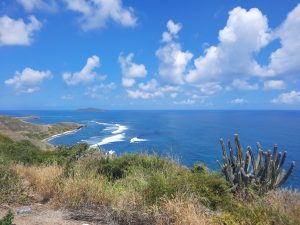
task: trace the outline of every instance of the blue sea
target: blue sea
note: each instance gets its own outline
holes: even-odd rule
[[[290,164],[291,160],[296,160],[296,168],[286,184],[288,186],[299,189],[300,187],[300,111],[116,111],[94,112],[60,111],[0,111],[1,114],[6,114],[12,116],[22,116],[33,115],[40,116],[40,119],[30,120],[28,122],[39,123],[74,122],[83,124],[87,126],[75,133],[59,137],[51,140],[50,143],[56,145],[70,145],[83,142],[93,145],[99,145],[105,150],[112,150],[119,154],[134,152],[143,152],[154,153],[165,156],[170,156],[178,160],[183,164],[190,167],[197,162],[201,162],[213,170],[219,170],[215,160],[222,159],[222,154],[219,142],[219,138],[229,139],[233,140],[233,134],[238,133],[245,150],[248,145],[252,146],[256,154],[256,142],[259,141],[265,150],[272,149],[274,144],[278,144],[280,151],[287,151],[286,167]]]

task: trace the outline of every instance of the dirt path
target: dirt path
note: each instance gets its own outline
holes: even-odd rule
[[[66,218],[67,214],[67,213],[61,210],[51,208],[49,205],[45,204],[40,204],[36,203],[28,206],[32,209],[31,210],[30,212],[19,215],[15,215],[14,218],[14,224],[19,225],[81,225],[85,224],[92,225],[92,223],[81,221],[70,220]],[[21,209],[25,207],[23,206],[9,206],[0,205],[0,218],[2,218],[7,212],[9,208],[13,210],[15,214],[18,209]]]

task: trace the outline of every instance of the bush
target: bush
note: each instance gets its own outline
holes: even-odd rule
[[[27,140],[24,140],[16,142],[13,141],[6,136],[0,135],[0,156],[8,160],[27,165],[51,164],[55,163],[61,165],[63,165],[71,161],[75,161],[84,155],[88,148],[88,144],[78,144],[70,147],[60,146],[54,151],[43,151]]]
[[[62,168],[59,167],[55,165],[45,166],[39,166],[41,167],[33,166],[29,167],[21,165],[17,165],[16,164],[15,169],[19,175],[20,174],[21,178],[26,180],[31,184],[33,188],[36,192],[42,199],[42,201],[47,201],[55,195],[59,190],[60,177],[62,173]]]
[[[1,219],[0,220],[0,225],[12,225],[14,217],[14,216],[11,210],[9,210],[5,216]]]
[[[230,193],[227,192],[228,185],[222,178],[219,174],[213,173],[201,174],[203,173],[180,172],[176,172],[168,171],[168,173],[158,173],[154,174],[149,178],[148,182],[148,186],[145,191],[144,195],[147,203],[153,204],[159,202],[163,197],[172,198],[176,193],[189,194],[196,197],[203,205],[212,209],[222,208],[229,204],[232,197]]]
[[[18,175],[13,169],[11,165],[6,161],[0,158],[0,204],[3,203],[24,202],[27,200],[27,194],[26,194]]]
[[[118,179],[124,178],[127,174],[134,173],[134,171],[138,170],[142,171],[146,173],[151,173],[157,171],[163,171],[164,169],[174,165],[170,161],[162,158],[158,156],[154,156],[141,154],[125,154],[121,156],[114,158],[103,158],[96,160],[92,160],[86,163],[86,169],[90,170],[91,169],[95,170],[99,175],[103,175],[107,177],[110,181],[114,181]]]

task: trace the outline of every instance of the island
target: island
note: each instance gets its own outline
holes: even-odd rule
[[[106,110],[98,108],[89,107],[87,108],[82,108],[75,110],[78,112],[103,112]]]

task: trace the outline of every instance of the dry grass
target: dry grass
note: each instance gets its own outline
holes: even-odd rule
[[[33,187],[35,191],[42,199],[42,201],[47,201],[55,195],[59,190],[59,178],[62,173],[62,168],[58,166],[54,165],[48,166],[39,166],[41,167],[31,166],[29,167],[18,164],[14,166],[16,171],[20,176],[21,178],[29,182]]]
[[[95,205],[101,205],[109,203],[109,190],[108,185],[106,180],[101,178],[96,178],[92,176],[88,177],[82,177],[76,176],[73,178],[65,178],[62,187],[61,185],[60,193],[56,196],[54,200],[57,205],[69,208],[76,207],[89,207]]]
[[[299,192],[287,189],[282,189],[275,191],[271,191],[267,193],[263,200],[264,200],[265,204],[270,206],[274,209],[281,213],[282,213],[286,214],[292,218],[296,218],[300,225],[300,194]]]
[[[213,215],[210,210],[209,210],[203,206],[199,205],[196,201],[191,198],[188,198],[184,196],[177,196],[173,199],[168,199],[164,200],[161,206],[161,214],[165,216],[161,217],[157,216],[156,223],[157,225],[161,225],[166,223],[176,225],[200,225],[198,224],[209,225],[214,224],[213,219]],[[166,217],[169,221],[164,221]]]

